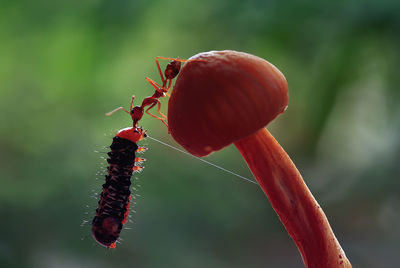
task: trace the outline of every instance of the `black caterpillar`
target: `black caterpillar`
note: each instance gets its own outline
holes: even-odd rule
[[[127,220],[129,211],[131,196],[130,186],[131,184],[131,177],[133,172],[143,168],[134,164],[145,160],[141,158],[135,158],[135,152],[144,150],[144,147],[138,147],[137,142],[146,136],[145,132],[140,128],[128,128],[120,130],[114,138],[110,147],[111,151],[109,152],[107,161],[109,165],[107,169],[108,173],[105,177],[106,181],[103,185],[103,189],[101,193],[96,214],[92,222],[92,233],[95,240],[100,244],[106,247],[114,248],[123,226]]]

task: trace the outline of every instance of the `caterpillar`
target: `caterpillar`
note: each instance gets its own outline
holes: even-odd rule
[[[103,186],[95,216],[92,222],[92,234],[95,240],[101,245],[110,248],[115,248],[117,239],[118,239],[123,226],[127,221],[131,199],[131,193],[130,189],[132,173],[140,170],[144,168],[135,164],[146,160],[135,156],[136,152],[144,151],[148,148],[138,146],[137,143],[146,137],[146,133],[142,128],[134,126],[119,130],[113,139],[107,161],[109,165],[107,169],[106,181]]]

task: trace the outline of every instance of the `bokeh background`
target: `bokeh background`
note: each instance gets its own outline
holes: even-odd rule
[[[107,118],[103,114],[121,105],[128,107],[132,93],[140,100],[154,92],[145,77],[160,81],[154,60],[156,56],[187,58],[201,51],[231,49],[248,52],[269,60],[286,75],[290,89],[290,108],[268,127],[291,156],[326,213],[337,237],[354,267],[398,267],[400,260],[400,137],[400,56],[400,2],[396,0],[305,1],[220,1],[140,0],[20,1],[2,0],[0,6],[0,252],[0,267],[303,267],[300,255],[262,192],[258,187],[148,139],[141,143],[147,147],[145,168],[135,181],[138,194],[132,220],[122,232],[122,240],[116,250],[108,250],[96,244],[90,234],[90,222],[93,217],[104,174],[106,151],[116,130],[131,125],[130,117],[121,112]],[[209,160],[247,177],[252,176],[235,148],[230,147],[211,156]],[[177,146],[159,121],[145,116],[141,123],[151,136]],[[163,99],[163,109],[167,109],[167,99]]]

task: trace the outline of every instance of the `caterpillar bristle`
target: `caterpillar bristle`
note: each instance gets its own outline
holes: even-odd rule
[[[144,152],[148,150],[148,148],[144,147],[137,147],[139,148],[135,151],[139,153],[140,153]]]
[[[141,172],[144,168],[143,166],[134,166],[132,169],[133,172],[137,172],[137,173]]]
[[[146,161],[146,159],[144,158],[139,157],[135,157],[134,162],[137,163],[142,163]]]

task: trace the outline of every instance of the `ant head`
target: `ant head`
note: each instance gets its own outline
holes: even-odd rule
[[[144,113],[144,111],[143,107],[139,106],[135,106],[131,109],[130,114],[131,116],[133,121],[133,125],[136,126],[138,122],[142,117]]]
[[[164,74],[166,78],[167,79],[171,79],[175,78],[178,74],[180,70],[181,66],[181,62],[179,61],[174,61],[176,60],[172,61],[166,66],[166,68]]]

